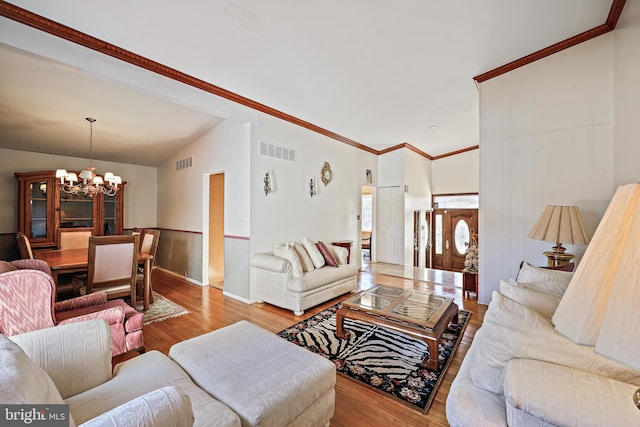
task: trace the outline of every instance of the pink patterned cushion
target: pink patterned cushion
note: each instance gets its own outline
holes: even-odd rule
[[[326,264],[327,265],[335,267],[339,267],[335,259],[329,251],[325,244],[321,241],[319,241],[316,245],[325,260]]]
[[[125,332],[121,324],[112,324],[110,326],[112,337],[112,356],[116,356],[124,353],[128,351],[126,344],[126,337]]]
[[[106,293],[102,292],[97,292],[91,294],[85,295],[67,300],[62,301],[55,303],[54,310],[57,312],[67,311],[77,309],[79,308],[94,307],[98,305],[102,305],[107,303],[107,297]]]
[[[124,312],[124,327],[126,332],[128,333],[136,331],[141,330],[143,326],[143,314],[136,310],[122,299],[114,299],[116,300],[111,300],[105,303],[105,307],[121,307]]]
[[[0,333],[9,336],[31,331],[55,326],[52,307],[53,307],[55,285],[51,277],[43,272],[35,270],[17,270],[0,274]]]
[[[58,325],[78,322],[95,319],[105,319],[109,325],[116,324],[124,324],[124,310],[119,307],[114,307],[102,309],[99,307],[90,307],[88,308],[83,308],[74,310],[59,312],[56,313],[56,318]]]
[[[126,334],[125,338],[126,342],[126,347],[127,351],[139,349],[144,347],[143,335],[142,330],[137,331]]]
[[[50,275],[51,275],[51,271],[49,265],[45,261],[37,259],[21,259],[19,260],[11,261],[11,264],[19,269],[24,269],[39,270]]]

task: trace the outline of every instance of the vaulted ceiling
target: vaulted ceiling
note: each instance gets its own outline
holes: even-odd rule
[[[621,10],[625,1],[597,0],[461,0],[454,2],[423,0],[361,0],[316,2],[295,0],[220,0],[180,2],[151,0],[95,2],[76,0],[17,0],[0,3],[0,88],[0,147],[83,157],[88,155],[86,116],[96,116],[94,158],[142,165],[157,165],[223,119],[214,109],[199,108],[166,92],[123,83],[123,79],[93,74],[89,65],[105,59],[103,53],[81,47],[69,52],[73,65],[15,43],[16,19],[21,9],[46,18],[48,31],[58,23],[102,41],[202,83],[199,90],[208,97],[212,91],[288,120],[304,124],[341,140],[379,150],[406,143],[433,157],[474,146],[479,143],[478,90],[474,78],[530,55],[568,39],[578,41],[611,30],[610,13]],[[30,29],[30,43],[53,36],[44,32]],[[131,65],[129,73],[154,73],[160,68],[148,70]]]

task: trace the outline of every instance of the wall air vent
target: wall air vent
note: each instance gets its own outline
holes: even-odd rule
[[[176,171],[185,170],[183,169],[193,168],[193,157],[191,156],[186,158],[176,161]]]
[[[296,151],[292,149],[276,145],[262,141],[260,141],[259,149],[260,155],[295,162],[296,160]]]

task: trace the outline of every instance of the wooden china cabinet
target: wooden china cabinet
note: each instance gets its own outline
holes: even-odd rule
[[[113,196],[98,194],[92,198],[84,195],[71,195],[64,192],[58,186],[58,181],[55,177],[56,170],[23,173],[15,173],[19,185],[18,202],[18,230],[28,235],[33,249],[50,249],[58,247],[58,229],[91,229],[92,235],[123,234],[124,188],[125,183],[121,184],[119,191]]]

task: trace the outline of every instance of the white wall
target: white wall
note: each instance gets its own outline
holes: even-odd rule
[[[248,237],[250,228],[249,205],[248,195],[251,169],[249,160],[250,128],[248,124],[234,120],[225,120],[163,163],[158,169],[158,186],[161,190],[158,197],[158,227],[189,231],[208,232],[207,227],[203,227],[203,209],[207,208],[208,192],[204,194],[204,181],[208,182],[208,174],[225,172],[225,234]],[[193,155],[194,161],[194,168],[176,171],[176,161]]]
[[[414,223],[413,215],[415,211],[420,211],[420,227],[424,226],[425,211],[431,207],[432,183],[432,161],[410,150],[403,150],[405,159],[405,184],[408,190],[405,194],[405,228],[404,265],[413,265],[413,257],[414,245],[413,241]],[[419,266],[425,267],[425,241],[423,232],[421,241],[419,243]]]
[[[0,148],[0,233],[16,233],[18,224],[18,183],[14,175],[15,172],[28,172],[64,168],[68,170],[83,170],[88,164],[88,159],[19,151]],[[143,227],[157,227],[156,209],[157,193],[156,188],[157,168],[111,162],[93,161],[98,174],[110,171],[120,176],[126,181],[124,197],[124,228]]]
[[[493,290],[499,289],[499,280],[515,276],[519,263],[523,260],[546,266],[546,259],[542,252],[551,248],[552,244],[528,239],[527,235],[545,206],[549,204],[575,205],[579,207],[589,232],[593,233],[614,191],[614,52],[615,48],[613,34],[607,34],[480,84],[480,163],[479,276],[479,301],[487,303]],[[576,254],[578,262],[586,247],[568,245],[568,252]]]
[[[183,259],[182,263],[191,275],[199,274],[192,270],[202,270],[200,284],[208,284],[209,201],[209,175],[224,172],[225,187],[224,192],[224,229],[225,239],[225,294],[244,300],[250,299],[248,287],[248,240],[250,233],[250,208],[249,201],[251,166],[249,159],[251,129],[249,124],[241,121],[229,119],[222,122],[166,161],[158,169],[158,186],[161,190],[158,199],[158,225],[163,228],[192,232],[202,232],[202,238],[190,243],[201,246],[181,248],[178,244],[175,250],[189,253],[177,253],[175,257]],[[176,161],[192,156],[194,167],[176,172]]]
[[[640,153],[640,48],[640,1],[627,1],[617,26],[614,32],[615,42],[615,98],[614,102],[615,120],[614,183],[616,187],[623,184],[640,181],[639,165]]]
[[[354,240],[353,253],[360,238],[360,223],[358,219],[361,207],[361,186],[366,184],[366,169],[372,169],[375,187],[378,174],[377,159],[374,155],[302,128],[266,115],[259,115],[252,125],[251,162],[251,253],[272,251],[275,244],[294,240],[298,241],[305,237],[315,240]],[[259,155],[259,141],[296,150],[296,162]],[[330,163],[333,174],[331,182],[325,186],[320,179],[320,173],[325,161]],[[265,197],[263,179],[267,170],[271,172],[273,183],[272,193]],[[312,198],[309,193],[309,182],[312,177],[316,180],[317,194]]]
[[[432,194],[441,194],[475,193],[479,192],[479,183],[480,179],[479,166],[479,150],[473,150],[432,161]]]

